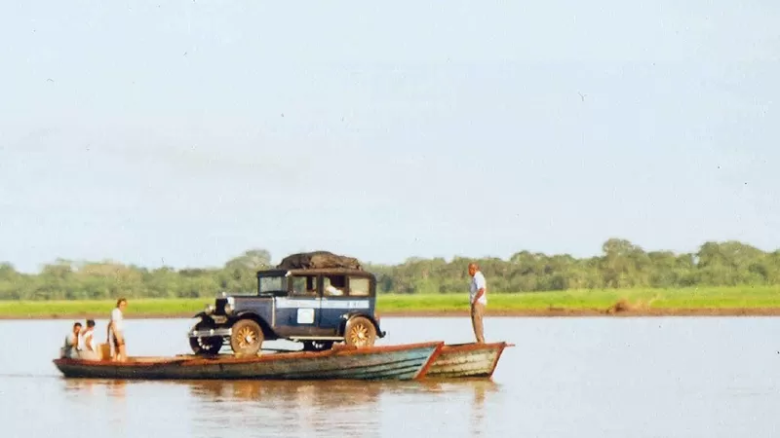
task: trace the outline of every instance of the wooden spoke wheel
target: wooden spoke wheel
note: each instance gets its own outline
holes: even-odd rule
[[[232,333],[230,339],[231,348],[237,355],[246,356],[256,355],[262,345],[264,338],[262,330],[258,323],[249,319],[241,319],[232,326]]]
[[[326,350],[331,349],[333,345],[333,341],[304,341],[303,346],[303,351],[322,351]]]
[[[347,322],[345,329],[345,344],[358,347],[368,347],[373,346],[376,339],[376,329],[373,323],[368,319],[364,317],[354,317]]]
[[[223,344],[223,340],[222,337],[217,336],[213,337],[190,337],[190,346],[193,352],[197,355],[214,355],[218,354]],[[212,323],[205,321],[201,321],[194,326],[192,330],[207,330],[214,327]]]

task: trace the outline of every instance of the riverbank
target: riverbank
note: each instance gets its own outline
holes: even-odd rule
[[[595,309],[567,310],[495,310],[486,312],[485,317],[496,317],[500,318],[513,317],[741,317],[755,316],[769,317],[780,316],[780,308],[735,308],[731,309],[663,309],[632,311],[627,311],[616,313]],[[63,314],[52,313],[51,314],[17,315],[0,315],[0,320],[50,320],[54,319],[71,320],[84,320],[88,319],[107,320],[107,313],[85,313]],[[469,311],[393,311],[380,313],[379,317],[419,318],[423,317],[428,318],[469,317]],[[151,314],[128,314],[125,319],[188,319],[193,317],[192,313],[167,314],[157,313]]]
[[[636,316],[780,316],[780,286],[763,287],[671,289],[591,290],[520,293],[490,293],[486,315],[496,317],[517,317]],[[377,312],[380,316],[405,317],[439,317],[468,316],[469,310],[467,294],[431,294],[409,295],[385,294],[378,297]],[[115,305],[114,301],[75,301],[0,301],[0,319],[105,319]],[[214,302],[214,298],[196,298],[192,299],[130,299],[125,318],[190,318]]]

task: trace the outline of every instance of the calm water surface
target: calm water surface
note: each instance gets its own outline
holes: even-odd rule
[[[780,318],[489,318],[485,324],[487,340],[506,340],[517,345],[505,351],[492,380],[438,383],[404,382],[367,383],[333,382],[142,382],[62,379],[51,362],[72,322],[68,321],[0,321],[0,419],[3,437],[55,436],[59,437],[110,436],[229,437],[266,436],[414,437],[418,436],[605,437],[772,437],[780,435],[780,340]],[[182,320],[127,320],[128,346],[130,355],[168,355],[188,352],[186,333],[192,321]],[[451,342],[471,341],[470,321],[465,318],[383,318],[388,335],[380,344],[413,342],[440,339]],[[272,342],[268,346],[289,347],[287,342]],[[105,320],[98,322],[98,330],[105,332]]]

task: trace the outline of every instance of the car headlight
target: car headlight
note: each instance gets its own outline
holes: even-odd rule
[[[207,305],[204,311],[207,315],[209,315],[213,313],[215,309],[216,308],[212,305]]]

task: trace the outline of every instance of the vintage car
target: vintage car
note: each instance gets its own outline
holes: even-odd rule
[[[225,343],[230,345],[234,353],[241,355],[253,355],[257,353],[265,340],[283,339],[302,342],[304,350],[311,351],[330,349],[336,341],[359,347],[372,346],[377,337],[384,337],[386,333],[380,330],[379,319],[375,314],[376,282],[374,275],[361,269],[332,268],[328,269],[277,269],[257,271],[258,287],[257,292],[250,295],[224,295],[217,298],[215,305],[195,316],[201,320],[189,332],[191,349],[197,354],[211,355],[217,354]]]

